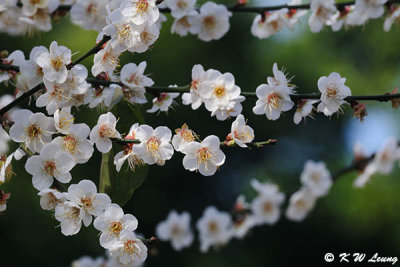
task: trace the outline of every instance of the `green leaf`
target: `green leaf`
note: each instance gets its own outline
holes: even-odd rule
[[[114,155],[124,149],[120,144],[113,144],[113,149],[109,152],[102,155],[102,160],[100,173],[99,192],[106,193],[110,196],[113,202],[122,206],[130,200],[135,190],[141,186],[147,176],[149,168],[148,165],[136,166],[134,171],[130,170],[127,160],[124,164],[119,173],[116,171],[116,167],[114,164]],[[118,124],[123,131],[128,132],[130,126],[137,122],[144,125],[144,118],[140,110],[136,106],[124,101],[114,107],[114,113],[119,120]]]

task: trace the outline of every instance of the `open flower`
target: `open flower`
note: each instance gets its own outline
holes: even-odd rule
[[[36,55],[36,64],[40,66],[44,74],[44,78],[45,78],[51,82],[62,83],[67,79],[68,71],[66,65],[71,64],[71,51],[64,46],[58,46],[57,42],[53,41],[50,46],[50,51],[43,51]]]
[[[43,81],[43,75],[44,75],[42,67],[39,66],[36,62],[36,60],[37,56],[41,54],[41,52],[47,52],[48,54],[48,50],[46,47],[42,46],[35,46],[31,51],[30,53],[29,60],[27,60],[21,65],[20,70],[21,74],[22,74],[29,79],[27,79],[29,89],[39,84]]]
[[[254,20],[251,29],[251,33],[255,36],[261,39],[267,38],[270,36],[283,29],[287,22],[286,14],[288,13],[288,8],[284,8],[279,10],[270,12],[265,12],[264,16],[260,15],[257,15]]]
[[[309,160],[305,163],[303,172],[301,174],[301,181],[315,196],[319,197],[323,196],[327,194],[332,184],[331,176],[324,162],[316,162]]]
[[[154,24],[158,20],[159,16],[159,11],[155,0],[130,0],[128,1],[124,1],[121,6],[121,11],[122,15],[126,17],[133,23],[137,25],[141,25],[145,23]]]
[[[38,190],[42,190],[50,187],[54,181],[53,178],[57,180],[62,183],[68,183],[71,179],[71,175],[69,171],[73,168],[75,164],[74,160],[71,155],[59,149],[58,145],[50,143],[43,146],[41,150],[39,155],[35,155],[30,157],[25,164],[25,168],[27,172],[33,175],[32,180],[33,186]]]
[[[258,197],[254,198],[251,204],[252,216],[253,216],[254,224],[258,225],[267,224],[273,224],[277,222],[280,216],[280,206],[283,202],[285,198],[285,194],[281,193],[276,185],[270,183],[260,184],[257,180],[253,179],[251,182],[252,187],[258,192]]]
[[[313,110],[313,104],[317,103],[318,101],[318,100],[300,99],[302,100],[298,101],[297,107],[294,116],[293,120],[295,124],[299,124],[304,117],[304,119],[308,116],[312,116],[310,115]]]
[[[68,134],[70,131],[72,125],[73,125],[75,117],[70,113],[71,109],[69,106],[68,108],[64,108],[60,110],[58,108],[55,112],[54,115],[55,127],[58,132],[64,134]]]
[[[104,211],[111,203],[110,197],[106,194],[102,193],[97,193],[97,189],[95,184],[89,180],[82,180],[77,184],[73,184],[69,186],[68,191],[68,199],[75,204],[79,206],[82,210],[82,219],[85,226],[89,226],[92,221],[92,215],[96,216],[100,216]]]
[[[207,252],[210,246],[217,246],[226,244],[232,236],[231,225],[232,223],[230,215],[227,213],[218,211],[214,206],[210,206],[205,209],[202,217],[197,221],[196,225],[199,232],[200,246],[201,252]]]
[[[181,152],[183,152],[189,143],[195,141],[197,136],[193,131],[189,129],[188,125],[186,123],[182,125],[182,127],[175,130],[175,134],[172,139],[172,146],[173,144],[175,150]]]
[[[307,188],[301,188],[300,190],[295,193],[291,196],[289,201],[289,205],[286,211],[286,217],[291,220],[298,222],[304,220],[310,210],[312,210],[315,204],[316,200],[316,196]]]
[[[179,93],[160,93],[158,96],[153,99],[153,105],[151,109],[147,110],[147,112],[152,113],[153,113],[159,110],[160,111],[162,111],[167,112],[169,108],[174,102],[174,100],[173,99],[179,96]]]
[[[55,209],[57,205],[61,204],[67,199],[68,195],[67,193],[59,192],[60,191],[53,189],[48,188],[41,190],[38,194],[40,197],[40,205],[42,209],[47,210],[53,210]]]
[[[62,235],[63,234],[67,236],[73,235],[79,232],[81,228],[84,211],[80,206],[70,201],[65,201],[60,205],[55,206],[55,217],[60,223]]]
[[[120,235],[122,231],[135,231],[138,225],[138,221],[133,215],[129,214],[124,214],[122,208],[116,204],[110,204],[105,210],[103,214],[102,214],[94,220],[94,226],[97,230],[101,231],[100,240],[100,245],[106,248],[111,248],[114,243],[120,239]]]
[[[335,4],[334,0],[311,0],[311,9],[312,13],[310,17],[308,22],[311,32],[320,32],[323,26],[333,15],[337,10]]]
[[[244,117],[241,113],[232,124],[231,128],[231,132],[229,136],[230,137],[235,141],[235,143],[241,147],[247,147],[246,143],[249,143],[253,141],[254,137],[254,131],[250,126],[246,125],[246,122]]]
[[[218,137],[213,135],[207,137],[200,143],[195,141],[188,144],[184,150],[185,156],[183,160],[183,165],[186,170],[192,171],[199,170],[200,173],[205,176],[210,176],[216,173],[218,167],[222,165],[225,161],[225,155],[220,148],[220,141]]]
[[[172,156],[175,151],[170,143],[172,135],[171,131],[167,127],[163,126],[158,127],[155,129],[147,125],[141,125],[137,132],[137,138],[142,142],[135,147],[136,151],[146,164],[157,164],[161,166],[165,164],[165,160],[169,160]]]
[[[144,74],[145,69],[148,64],[144,61],[138,65],[131,63],[124,65],[121,71],[121,76],[120,74],[121,81],[125,86],[123,89],[123,93],[130,102],[142,104],[147,102],[145,95],[146,90],[145,87],[149,87],[155,84],[154,83],[153,80],[145,75]]]
[[[179,214],[173,209],[169,214],[166,220],[161,222],[157,225],[156,232],[157,237],[162,241],[166,241],[170,240],[173,248],[178,251],[182,250],[182,249],[191,245],[193,241],[193,234],[190,228],[190,213],[186,212]]]
[[[129,231],[121,231],[119,240],[113,243],[112,247],[109,249],[110,253],[113,258],[117,258],[119,263],[124,266],[137,266],[144,262],[147,257],[147,253],[148,249],[144,244],[133,232]]]
[[[69,132],[64,136],[59,136],[54,139],[52,143],[56,144],[64,151],[70,154],[73,158],[76,164],[82,164],[87,162],[91,157],[94,151],[93,145],[87,138],[90,132],[90,128],[84,123],[76,124],[71,126]]]
[[[124,150],[116,154],[114,158],[114,163],[116,167],[117,172],[119,172],[123,164],[126,160],[128,160],[129,166],[132,171],[134,171],[136,166],[138,165],[142,165],[143,163],[142,159],[140,157],[136,152],[136,147],[134,143],[128,143],[124,145]],[[132,125],[127,136],[123,137],[125,138],[123,139],[130,140],[136,139],[137,133],[139,129],[139,123],[134,123],[136,124]]]
[[[327,117],[338,111],[343,103],[345,103],[344,99],[351,95],[351,89],[344,85],[346,78],[342,78],[339,73],[333,72],[328,77],[324,76],[319,78],[318,83],[318,88],[321,93],[321,102],[318,106],[318,111],[324,113]]]
[[[96,144],[98,150],[103,153],[107,153],[112,147],[112,142],[109,138],[122,138],[116,129],[115,129],[117,121],[114,115],[110,111],[106,114],[102,114],[99,118],[96,126],[91,130],[90,135],[90,141]]]
[[[224,5],[217,4],[209,1],[201,6],[199,15],[195,18],[195,22],[193,24],[193,33],[198,35],[199,39],[206,41],[217,40],[223,37],[228,31],[230,27],[229,19],[232,15]]]
[[[42,113],[33,113],[25,108],[21,110],[17,111],[13,114],[14,118],[14,123],[10,130],[10,136],[13,141],[20,143],[24,143],[31,151],[35,152],[39,152],[44,144],[51,142],[54,130],[54,121],[52,117],[47,117]]]

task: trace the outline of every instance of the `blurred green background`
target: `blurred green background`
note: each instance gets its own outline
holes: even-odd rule
[[[193,227],[207,205],[214,205],[221,210],[229,211],[239,194],[245,194],[249,201],[256,195],[248,183],[251,178],[274,182],[287,194],[300,188],[299,176],[306,159],[325,161],[332,172],[350,164],[352,157],[352,147],[355,141],[361,141],[371,153],[379,148],[386,136],[400,137],[400,115],[386,103],[367,103],[369,113],[363,124],[353,118],[351,109],[347,106],[344,110],[344,115],[327,118],[320,114],[296,126],[293,122],[293,110],[286,113],[277,121],[269,121],[263,116],[255,116],[251,109],[256,99],[248,99],[244,104],[244,114],[255,131],[257,140],[278,139],[278,145],[256,150],[247,150],[236,148],[224,149],[228,159],[215,176],[207,177],[183,170],[182,162],[183,154],[177,153],[164,167],[152,166],[146,180],[124,207],[125,212],[134,214],[139,220],[139,232],[149,237],[153,235],[157,223],[165,219],[171,209],[190,211]],[[233,74],[242,91],[253,91],[271,75],[273,62],[286,69],[301,93],[317,92],[317,78],[335,71],[347,78],[346,84],[351,88],[353,94],[384,94],[400,84],[400,55],[398,47],[400,40],[400,29],[394,26],[390,33],[383,32],[383,20],[371,21],[366,26],[333,33],[327,27],[320,34],[310,34],[305,17],[292,31],[285,30],[266,40],[259,40],[251,35],[250,29],[254,14],[235,14],[231,19],[231,29],[223,39],[206,43],[194,36],[182,37],[170,34],[171,16],[163,26],[160,37],[152,49],[142,54],[125,53],[121,59],[121,65],[131,62],[147,61],[147,72],[157,85],[188,84],[191,79],[191,68],[195,64]],[[316,207],[302,223],[294,223],[283,217],[275,226],[256,227],[245,240],[232,240],[227,246],[205,254],[199,252],[198,239],[191,247],[180,252],[173,251],[168,243],[159,243],[146,262],[146,266],[287,266],[302,263],[312,266],[324,264],[324,253],[358,252],[370,254],[380,252],[381,256],[400,256],[400,188],[399,167],[389,176],[377,176],[363,189],[355,189],[352,185],[355,173],[340,178],[333,186],[328,196],[318,200]],[[103,256],[104,252],[98,241],[98,232],[91,226],[70,237],[63,236],[51,212],[40,209],[38,193],[31,185],[31,178],[24,170],[25,159],[12,164],[17,176],[0,188],[12,194],[6,210],[0,217],[0,266],[68,266],[74,260],[84,255]],[[68,17],[55,24],[52,32],[36,34],[32,37],[12,37],[0,34],[0,48],[12,51],[20,48],[27,55],[36,44],[48,46],[54,40],[77,53],[75,59],[93,46],[97,33],[83,30],[71,24]],[[232,120],[218,121],[203,107],[196,111],[182,105],[179,97],[177,106],[166,114],[145,114],[146,123],[154,127],[164,124],[172,129],[178,128],[185,122],[202,137],[213,134],[223,139],[229,131]],[[101,154],[96,150],[88,164],[76,166],[72,172],[74,182],[88,178],[98,183]],[[78,122],[85,122],[92,128],[98,119],[98,111],[82,108],[76,113]],[[117,128],[125,134],[131,124],[118,124]],[[1,93],[11,93],[13,88],[1,86]],[[84,64],[90,69],[93,58],[85,59]],[[149,103],[140,108],[144,111],[151,107]],[[119,116],[130,116],[124,110]]]

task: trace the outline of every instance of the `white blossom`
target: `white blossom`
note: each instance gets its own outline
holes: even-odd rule
[[[384,31],[389,32],[393,24],[394,23],[399,21],[400,15],[400,8],[398,7],[392,7],[389,14],[386,18],[384,22]]]
[[[183,159],[183,164],[184,168],[190,171],[194,171],[199,170],[200,173],[205,176],[209,176],[214,175],[220,165],[221,166],[225,161],[225,155],[220,148],[220,141],[218,137],[214,135],[210,135],[204,139],[201,143],[194,141],[189,143],[183,151],[186,155]]]
[[[180,152],[184,152],[188,144],[196,140],[197,136],[191,129],[190,130],[188,126],[185,122],[185,124],[183,124],[181,128],[175,129],[175,134],[172,139],[172,144],[175,150]]]
[[[289,205],[286,211],[286,217],[291,220],[298,222],[303,220],[307,216],[308,212],[312,210],[315,204],[316,200],[316,196],[307,188],[302,188],[291,196],[289,201]]]
[[[330,174],[324,162],[316,162],[309,160],[305,162],[303,171],[301,174],[301,181],[316,197],[320,197],[326,195],[332,185],[332,179]]]
[[[33,113],[30,111],[25,109],[21,109],[23,110],[16,111],[14,115],[14,123],[10,130],[10,136],[13,141],[20,143],[24,143],[31,151],[35,152],[39,152],[44,144],[51,142],[52,138],[51,137],[55,129],[54,126],[54,121],[52,117],[47,117],[41,113]]]
[[[104,267],[106,263],[105,262],[104,258],[100,257],[93,259],[91,257],[87,256],[82,256],[82,257],[72,262],[71,267]],[[107,265],[108,267],[108,264]]]
[[[327,117],[338,111],[343,103],[345,103],[344,99],[352,94],[350,88],[344,85],[346,78],[342,78],[339,73],[333,72],[328,77],[324,76],[320,77],[318,81],[318,88],[321,93],[321,102],[317,108],[319,112],[323,112]]]
[[[174,152],[173,146],[170,143],[172,135],[171,130],[164,126],[160,126],[155,129],[147,125],[141,125],[136,134],[141,143],[135,146],[136,153],[138,153],[141,159],[147,164],[157,164],[161,166],[165,164],[165,160],[169,160],[172,156]]]
[[[47,51],[42,51],[36,55],[36,64],[40,66],[44,74],[44,78],[45,78],[51,82],[62,83],[67,79],[68,72],[66,64],[67,65],[71,63],[71,50],[64,46],[58,46],[57,42],[53,41],[50,46],[49,52]]]
[[[14,153],[9,154],[11,155],[6,156],[4,155],[0,156],[0,185],[4,183],[6,180],[8,177],[9,179],[12,174],[12,170],[10,165],[12,160],[14,156]]]
[[[183,212],[179,214],[174,210],[172,210],[166,219],[158,224],[156,228],[156,234],[159,239],[163,241],[171,241],[171,245],[175,250],[179,251],[186,247],[189,247],[192,243],[194,238],[192,232],[190,228],[190,214],[187,212]]]
[[[138,225],[138,221],[133,215],[129,214],[124,214],[122,208],[116,204],[110,204],[105,210],[103,214],[102,214],[94,220],[94,227],[101,232],[100,239],[100,245],[106,248],[111,248],[115,242],[119,241],[122,231],[135,231]]]
[[[186,36],[189,32],[193,34],[195,34],[195,29],[196,17],[198,16],[198,12],[195,10],[193,10],[180,17],[175,19],[171,27],[171,33],[175,33],[179,35],[180,36]]]
[[[229,136],[233,139],[238,146],[243,147],[247,147],[246,143],[249,143],[253,141],[254,137],[254,131],[250,126],[246,125],[246,122],[244,117],[241,113],[232,124],[231,127],[231,132]]]
[[[109,73],[113,72],[116,67],[118,66],[119,62],[119,57],[121,53],[122,52],[117,49],[112,48],[111,43],[112,42],[108,42],[105,47],[95,54],[94,59],[94,63],[91,69],[93,76],[96,76],[103,72],[108,73]]]
[[[97,189],[95,184],[89,180],[82,180],[77,184],[73,184],[69,186],[68,191],[68,199],[75,204],[79,206],[82,210],[82,219],[85,226],[89,226],[92,221],[92,215],[96,216],[100,216],[104,211],[111,203],[110,197],[106,194],[102,193],[97,193]]]
[[[43,72],[42,67],[39,66],[36,62],[37,56],[43,52],[48,52],[47,48],[43,46],[37,46],[33,48],[32,49],[30,53],[29,60],[26,60],[20,67],[20,73],[27,77],[28,85],[28,89],[33,87],[39,84],[43,81]]]
[[[270,12],[265,12],[265,16],[257,15],[254,20],[251,29],[251,33],[255,36],[261,39],[267,38],[276,33],[284,28],[287,22],[286,14],[290,11],[286,8],[284,8],[279,10]]]
[[[53,178],[62,183],[66,183],[70,182],[71,178],[70,170],[74,167],[75,163],[72,157],[67,153],[59,149],[58,145],[50,143],[43,146],[41,150],[39,155],[36,155],[29,157],[25,165],[25,168],[29,174],[33,175],[32,180],[33,186],[38,190],[42,190],[50,187],[54,180]]]
[[[136,148],[135,144],[131,143],[128,143],[124,146],[124,150],[116,154],[114,158],[114,163],[116,167],[117,172],[119,172],[124,162],[127,160],[130,168],[133,172],[134,171],[136,166],[138,165],[142,165],[143,163],[142,159],[140,157],[136,152]],[[129,140],[131,140],[136,139],[137,133],[139,129],[139,123],[134,123],[136,124],[132,125],[129,131],[129,134],[124,137],[124,139]]]
[[[196,0],[166,0],[166,7],[167,7],[171,10],[171,14],[173,17],[178,19],[186,15],[195,9]]]
[[[68,195],[67,193],[62,193],[55,189],[46,188],[46,189],[41,190],[38,194],[40,197],[40,205],[42,209],[47,210],[53,210],[55,209],[57,205],[61,204],[67,199]]]
[[[228,31],[230,26],[229,19],[232,15],[227,9],[224,5],[217,4],[209,1],[205,3],[201,6],[199,15],[195,19],[193,26],[193,33],[198,35],[199,39],[205,41],[217,40],[222,38]]]
[[[123,92],[127,99],[132,103],[136,103],[140,104],[147,103],[147,100],[145,96],[146,91],[145,87],[149,87],[154,85],[153,80],[145,75],[144,74],[145,69],[148,64],[144,61],[138,65],[131,63],[124,65],[121,71],[121,76],[120,74],[121,82],[126,86],[123,88]]]
[[[117,258],[119,263],[124,266],[134,267],[144,262],[147,257],[147,253],[148,249],[144,244],[133,232],[129,231],[121,231],[119,241],[114,242],[114,243],[110,249],[110,253],[112,257]]]
[[[160,93],[158,96],[153,99],[153,105],[151,109],[147,110],[147,112],[152,113],[159,111],[167,112],[170,107],[174,102],[174,100],[173,99],[179,96],[179,93]]]
[[[62,235],[63,234],[67,236],[73,235],[79,232],[81,228],[83,216],[84,216],[84,212],[82,208],[78,205],[73,202],[69,201],[64,201],[63,203],[55,207],[55,217],[60,223]]]
[[[106,4],[110,1],[102,0],[77,0],[72,6],[70,12],[71,19],[73,23],[77,24],[83,28],[91,30],[95,30],[99,31],[103,28],[106,23],[106,14],[107,16],[106,8]]]
[[[258,197],[254,198],[251,204],[252,216],[253,216],[254,224],[258,225],[267,224],[275,224],[278,220],[280,216],[280,206],[283,202],[285,198],[285,194],[281,193],[276,185],[269,183],[262,184],[254,178],[251,182],[252,187],[258,192]]]
[[[136,25],[141,25],[146,23],[153,24],[158,20],[159,16],[159,11],[155,0],[127,0],[122,3],[121,8],[121,12],[124,16],[129,18],[130,21]]]
[[[103,153],[107,153],[112,147],[112,142],[109,138],[121,138],[119,132],[115,129],[117,121],[114,115],[110,111],[106,114],[102,114],[99,118],[96,126],[91,130],[90,135],[90,141],[96,144],[97,149]]]
[[[230,215],[228,213],[219,211],[213,206],[208,206],[205,210],[202,217],[198,220],[196,225],[199,232],[200,246],[200,252],[207,252],[210,246],[217,246],[226,244],[232,236],[231,225],[232,223]]]
[[[312,13],[310,17],[308,22],[311,32],[316,33],[316,32],[320,32],[323,26],[337,10],[335,4],[334,0],[311,0],[310,4],[312,4],[310,8]]]
[[[318,101],[319,100],[301,99],[297,104],[296,110],[293,120],[295,124],[299,124],[303,118],[305,119],[306,117],[311,116],[312,110],[313,112],[313,104],[317,103]]]
[[[70,154],[73,158],[76,164],[82,164],[87,162],[91,157],[94,151],[93,144],[87,139],[90,132],[90,128],[84,123],[79,123],[81,124],[76,124],[72,125],[68,131],[65,136],[59,136],[54,139],[51,143],[57,144],[60,149]]]

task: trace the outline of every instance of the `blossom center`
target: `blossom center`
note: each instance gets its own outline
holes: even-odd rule
[[[182,130],[180,134],[183,139],[188,142],[191,142],[195,140],[195,138],[192,133],[191,131],[183,130]]]
[[[88,197],[83,197],[85,198],[81,198],[81,202],[83,206],[87,209],[92,208],[93,203],[92,202],[92,198]]]
[[[218,232],[218,224],[214,221],[212,221],[208,223],[208,228],[209,232],[214,233]]]
[[[40,3],[42,1],[40,0],[30,0],[30,2],[32,5],[36,5]]]
[[[104,124],[102,125],[101,125],[99,129],[99,133],[100,137],[104,138],[105,137],[112,137],[114,134],[114,129],[112,129],[109,125],[105,124]]]
[[[148,140],[147,145],[147,150],[153,154],[157,153],[160,147],[160,142],[156,137],[152,137]]]
[[[131,26],[128,24],[124,24],[123,26],[118,29],[118,40],[123,41],[129,41],[131,38]]]
[[[148,9],[149,4],[148,4],[147,0],[140,0],[137,2],[136,9],[137,7],[137,12],[141,14],[145,13]]]
[[[264,213],[269,213],[273,210],[273,206],[271,202],[266,202],[264,203],[262,208],[263,208]]]
[[[188,28],[190,28],[191,25],[188,20],[187,16],[185,16],[181,18],[176,22],[183,27]]]
[[[175,225],[172,225],[170,232],[171,230],[171,235],[174,236],[178,236],[182,234],[182,231],[181,226],[180,228],[178,224],[173,224]]]
[[[201,148],[199,151],[199,156],[198,156],[200,163],[204,163],[209,161],[212,157],[212,155],[207,148]]]
[[[338,91],[334,88],[327,88],[326,93],[327,97],[331,98],[336,96],[337,92]]]
[[[214,93],[216,96],[216,97],[220,98],[224,96],[225,96],[226,92],[225,87],[223,86],[219,86],[214,89]]]
[[[41,129],[35,125],[30,125],[27,129],[26,131],[29,138],[35,138],[39,136],[40,134],[41,136]]]
[[[178,1],[177,4],[178,8],[181,9],[185,9],[187,7],[187,3],[184,1]]]
[[[142,31],[144,32],[141,32],[140,36],[142,41],[147,45],[149,45],[154,37],[154,35],[146,31]]]
[[[206,28],[212,28],[214,27],[216,22],[214,16],[207,16],[203,18],[203,23]]]
[[[77,139],[70,135],[68,135],[64,137],[64,146],[66,151],[72,154],[74,154],[75,150],[76,150],[77,144],[78,143]]]
[[[267,99],[267,103],[276,109],[278,109],[280,107],[281,103],[281,96],[276,93],[271,93],[273,94],[268,95]]]
[[[191,89],[193,89],[197,90],[198,88],[198,86],[200,82],[197,80],[193,80],[191,83]]]
[[[118,234],[122,231],[123,227],[121,223],[119,222],[115,222],[111,223],[111,224],[109,228],[111,232],[115,234]]]
[[[44,165],[44,172],[51,176],[53,176],[56,170],[56,166],[55,162],[51,161],[46,161]]]
[[[63,65],[64,67],[64,60],[63,56],[57,56],[53,58],[52,58],[50,62],[52,68],[56,70],[57,71],[59,71],[60,70]]]
[[[137,254],[137,250],[135,244],[136,242],[133,240],[129,240],[124,243],[124,249],[127,253],[132,255],[132,254],[136,255]]]
[[[313,181],[317,183],[320,181],[321,177],[321,175],[319,173],[315,172],[310,175],[312,176],[310,176]]]

